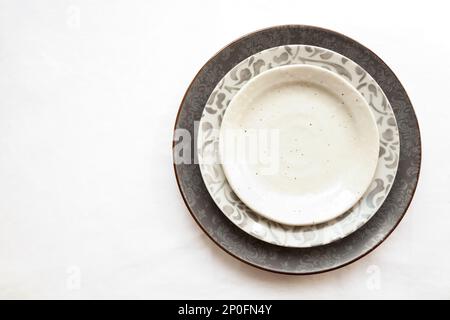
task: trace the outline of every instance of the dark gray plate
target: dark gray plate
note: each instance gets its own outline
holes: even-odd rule
[[[412,105],[401,83],[385,63],[370,50],[353,40],[341,34],[328,30],[310,26],[289,25],[269,28],[245,36],[228,45],[207,62],[195,77],[183,98],[175,124],[175,129],[185,129],[189,131],[194,144],[194,121],[199,120],[208,97],[220,79],[234,66],[249,56],[262,50],[277,46],[291,44],[302,44],[318,46],[330,49],[348,57],[363,67],[380,85],[392,105],[399,126],[401,151],[397,176],[387,199],[372,219],[362,227],[345,238],[327,245],[311,248],[286,248],[267,243],[252,237],[234,225],[217,207],[205,187],[197,164],[175,164],[175,173],[182,196],[193,217],[206,234],[218,245],[227,252],[242,261],[259,268],[275,272],[294,274],[307,274],[324,272],[344,266],[357,260],[370,252],[386,239],[402,219],[413,197],[418,180],[421,160],[421,145],[419,128]],[[191,163],[194,163],[194,146],[192,145]]]

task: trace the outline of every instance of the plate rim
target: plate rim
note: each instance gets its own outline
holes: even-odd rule
[[[174,124],[172,142],[172,163],[177,184],[179,190],[186,207],[196,223],[200,228],[217,246],[230,255],[245,264],[261,270],[279,274],[294,275],[308,275],[319,274],[343,268],[357,261],[371,253],[381,245],[392,233],[398,226],[403,219],[411,204],[418,186],[420,179],[422,156],[422,141],[420,131],[420,125],[408,94],[406,90],[403,90],[405,99],[411,106],[410,110],[415,120],[415,126],[417,127],[418,157],[416,181],[411,191],[411,195],[405,206],[404,210],[401,214],[399,218],[387,233],[381,237],[379,241],[366,251],[359,255],[343,263],[333,266],[313,271],[304,271],[294,272],[277,269],[270,266],[263,266],[244,259],[227,248],[220,243],[203,227],[198,218],[192,211],[181,185],[175,161],[175,155],[173,151],[177,144],[175,138],[175,134],[180,118],[182,108],[191,89],[201,73],[205,70],[207,66],[219,56],[222,51],[234,45],[240,41],[262,32],[272,30],[279,30],[292,28],[307,29],[324,32],[338,36],[343,39],[347,40],[363,48],[372,54],[372,58],[376,59],[379,63],[383,65],[391,72],[394,79],[404,88],[397,76],[387,64],[376,54],[369,48],[363,45],[359,42],[339,32],[317,26],[301,24],[284,24],[259,29],[245,34],[237,38],[224,46],[208,59],[196,73],[183,95],[181,102],[178,109]],[[255,238],[254,240],[263,241]]]
[[[381,204],[376,206],[376,210],[368,216],[365,220],[349,233],[336,230],[325,229],[330,222],[321,225],[325,227],[319,228],[313,232],[322,233],[322,236],[330,236],[330,234],[334,234],[331,239],[322,240],[321,243],[305,244],[303,240],[301,244],[294,244],[292,238],[294,238],[298,231],[292,230],[285,230],[287,236],[283,242],[279,243],[276,238],[275,233],[283,229],[283,226],[287,228],[293,228],[288,226],[271,222],[267,219],[261,217],[260,221],[254,223],[255,225],[266,224],[267,229],[272,235],[269,240],[263,236],[258,236],[258,234],[250,231],[251,227],[245,221],[242,226],[239,222],[224,211],[224,206],[228,205],[228,203],[220,205],[220,204],[210,188],[210,185],[205,180],[205,167],[209,167],[207,163],[201,163],[203,157],[200,151],[203,147],[199,147],[205,142],[202,140],[211,141],[211,138],[201,138],[205,136],[200,129],[200,126],[207,122],[204,122],[206,117],[210,117],[211,112],[205,112],[206,106],[210,105],[211,97],[217,93],[224,84],[223,81],[227,78],[229,74],[239,69],[239,67],[246,64],[249,60],[260,58],[262,53],[264,57],[272,52],[278,51],[283,48],[287,53],[287,46],[291,49],[295,48],[295,47],[304,49],[310,53],[307,49],[314,50],[318,49],[323,50],[334,55],[338,55],[338,59],[344,64],[349,60],[353,64],[352,68],[361,68],[365,75],[367,75],[376,86],[377,90],[379,90],[389,106],[389,112],[384,116],[392,116],[395,123],[395,133],[396,139],[394,139],[398,144],[400,146],[399,128],[395,113],[384,91],[370,74],[358,63],[357,63],[343,54],[333,50],[333,48],[326,48],[319,46],[316,44],[300,44],[297,41],[286,45],[279,44],[273,47],[269,44],[267,47],[244,58],[229,69],[221,79],[217,81],[217,84],[215,85],[206,101],[206,105],[201,111],[201,115],[198,122],[197,139],[197,155],[199,162],[199,168],[201,177],[203,182],[206,186],[206,190],[210,195],[213,201],[222,213],[236,226],[248,234],[257,238],[267,243],[289,248],[309,248],[316,247],[332,243],[348,236],[352,233],[361,228],[375,215],[379,208],[381,208],[385,201],[387,200],[392,188],[392,185],[388,186],[384,189],[389,191],[383,196],[383,200]],[[395,152],[397,158],[394,172],[391,181],[394,181],[399,167],[400,153],[400,149],[396,148],[399,152]],[[345,224],[350,220],[345,218],[339,222],[332,220],[338,225]],[[247,216],[246,220],[253,225],[253,219],[249,216]],[[372,111],[376,111],[378,114],[377,108],[371,107]],[[379,168],[379,163],[381,156],[379,156],[377,172]],[[268,69],[274,68],[279,66],[272,66]],[[379,120],[377,120],[377,124],[380,125]],[[230,206],[234,206],[233,202]],[[358,208],[361,205],[357,204]],[[350,216],[354,214],[351,212]],[[349,221],[352,222],[353,218]],[[329,59],[323,59],[327,61]],[[287,64],[281,64],[282,66]],[[362,81],[358,81],[359,84]],[[218,137],[214,137],[215,140]],[[377,176],[379,180],[381,178]],[[372,189],[373,192],[376,189]],[[224,201],[227,198],[226,195]],[[384,175],[389,180],[385,174]]]

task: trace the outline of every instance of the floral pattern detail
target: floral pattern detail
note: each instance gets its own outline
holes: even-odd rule
[[[289,45],[264,50],[244,60],[228,72],[218,84],[208,99],[201,118],[197,144],[201,174],[209,192],[217,205],[230,220],[244,231],[264,241],[281,246],[294,247],[312,247],[326,244],[345,237],[366,223],[377,211],[387,197],[396,174],[399,160],[400,144],[398,128],[392,108],[380,87],[368,73],[353,61],[333,51],[318,47],[299,45]],[[239,200],[227,182],[218,158],[218,134],[224,112],[234,95],[251,79],[260,73],[275,67],[291,64],[310,64],[320,66],[341,76],[357,89],[367,101],[376,119],[380,135],[380,147],[379,160],[374,179],[366,192],[358,203],[343,215],[331,221],[319,225],[294,227],[280,224],[264,218],[255,213]]]

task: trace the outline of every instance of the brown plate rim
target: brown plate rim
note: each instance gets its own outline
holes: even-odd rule
[[[392,233],[398,226],[403,219],[410,206],[418,185],[420,178],[422,155],[422,144],[420,132],[420,126],[413,108],[411,109],[415,118],[418,134],[417,138],[419,142],[419,160],[418,165],[417,180],[412,191],[411,197],[397,222],[393,226],[373,247],[356,257],[340,265],[311,272],[290,272],[263,266],[250,262],[235,254],[223,246],[211,236],[207,230],[201,224],[189,205],[180,183],[180,179],[177,172],[175,161],[173,161],[173,168],[177,184],[183,200],[191,216],[203,232],[221,249],[233,257],[246,264],[262,270],[280,274],[291,275],[309,275],[325,273],[345,267],[357,261],[371,253],[383,243]],[[190,83],[183,97],[178,110],[174,124],[174,132],[176,130],[182,108],[184,104],[187,95],[198,77],[210,62],[214,60],[222,51],[242,40],[258,33],[274,29],[291,28],[305,28],[318,30],[337,35],[350,41],[366,49],[382,64],[390,70],[396,81],[401,82],[395,74],[383,60],[371,50],[357,41],[345,35],[335,31],[320,27],[310,25],[296,24],[289,24],[287,25],[279,25],[260,29],[246,34],[236,39],[225,46],[218,51],[202,66]],[[412,105],[409,97],[405,89],[405,96],[409,104]],[[172,141],[172,151],[176,144],[174,135]]]

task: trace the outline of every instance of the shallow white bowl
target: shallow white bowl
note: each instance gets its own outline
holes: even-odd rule
[[[370,184],[377,164],[379,148],[379,136],[375,120],[365,99],[345,80],[324,68],[308,65],[290,65],[269,70],[250,80],[231,101],[225,112],[220,132],[219,151],[224,172],[231,187],[245,204],[259,214],[274,221],[289,225],[309,225],[326,222],[344,213],[358,201]]]

